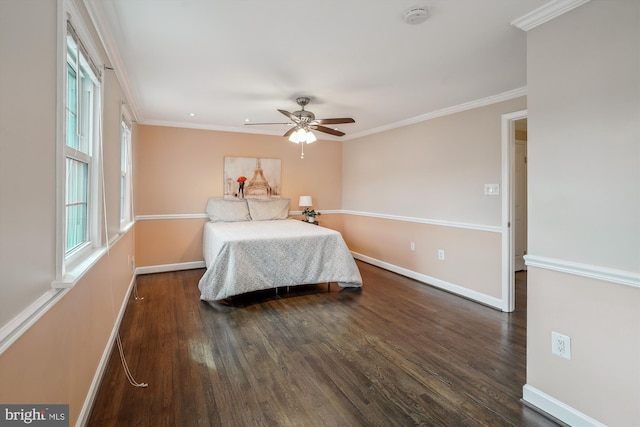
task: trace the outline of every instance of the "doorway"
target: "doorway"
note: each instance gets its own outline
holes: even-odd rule
[[[514,272],[519,272],[526,271],[526,266],[524,257],[527,253],[527,118],[515,120],[514,128],[515,132],[514,141],[514,159],[513,166],[514,170],[513,188],[513,218],[514,248]]]
[[[502,116],[502,244],[502,310],[506,312],[514,312],[516,295],[515,288],[515,279],[516,271],[526,271],[524,259],[527,249],[527,110],[506,114]]]

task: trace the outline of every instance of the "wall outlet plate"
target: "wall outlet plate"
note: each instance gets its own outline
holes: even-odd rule
[[[566,335],[555,332],[552,331],[551,337],[552,345],[552,353],[565,359],[570,360],[571,358],[571,350],[570,337]]]

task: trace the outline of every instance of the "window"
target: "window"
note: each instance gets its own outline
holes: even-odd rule
[[[121,156],[120,189],[120,216],[121,228],[127,226],[132,220],[133,215],[132,202],[132,168],[131,131],[130,120],[127,119],[128,114],[123,114],[121,122]]]
[[[64,256],[66,261],[78,256],[86,250],[90,249],[97,238],[98,221],[97,202],[97,163],[95,157],[97,151],[99,114],[101,114],[100,103],[100,82],[96,76],[97,72],[71,24],[68,24],[66,43],[65,116],[64,153]]]

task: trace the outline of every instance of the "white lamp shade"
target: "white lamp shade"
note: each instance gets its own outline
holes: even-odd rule
[[[311,207],[312,205],[312,196],[300,196],[299,201],[299,207]]]
[[[291,142],[293,142],[297,144],[300,142],[298,138],[298,131],[296,130],[290,135],[289,140]]]
[[[300,128],[292,133],[289,138],[289,141],[293,142],[297,144],[301,142],[305,142],[308,144],[315,142],[318,138],[311,132],[304,128]]]
[[[308,144],[315,142],[317,139],[315,135],[310,131],[308,131],[305,136],[305,142]]]
[[[306,140],[306,136],[307,132],[304,128],[299,128],[299,129],[292,133],[289,138],[289,141],[293,142],[297,144]]]

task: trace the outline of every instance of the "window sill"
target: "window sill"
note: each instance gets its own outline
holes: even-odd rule
[[[135,223],[135,221],[133,220],[128,220],[130,221],[125,221],[121,222],[120,233],[120,235],[127,233]]]
[[[53,281],[52,284],[52,288],[57,289],[61,289],[72,288],[82,277],[102,256],[106,252],[106,248],[99,248],[92,251],[86,256],[84,260],[80,262],[70,270],[66,272],[62,279]]]

